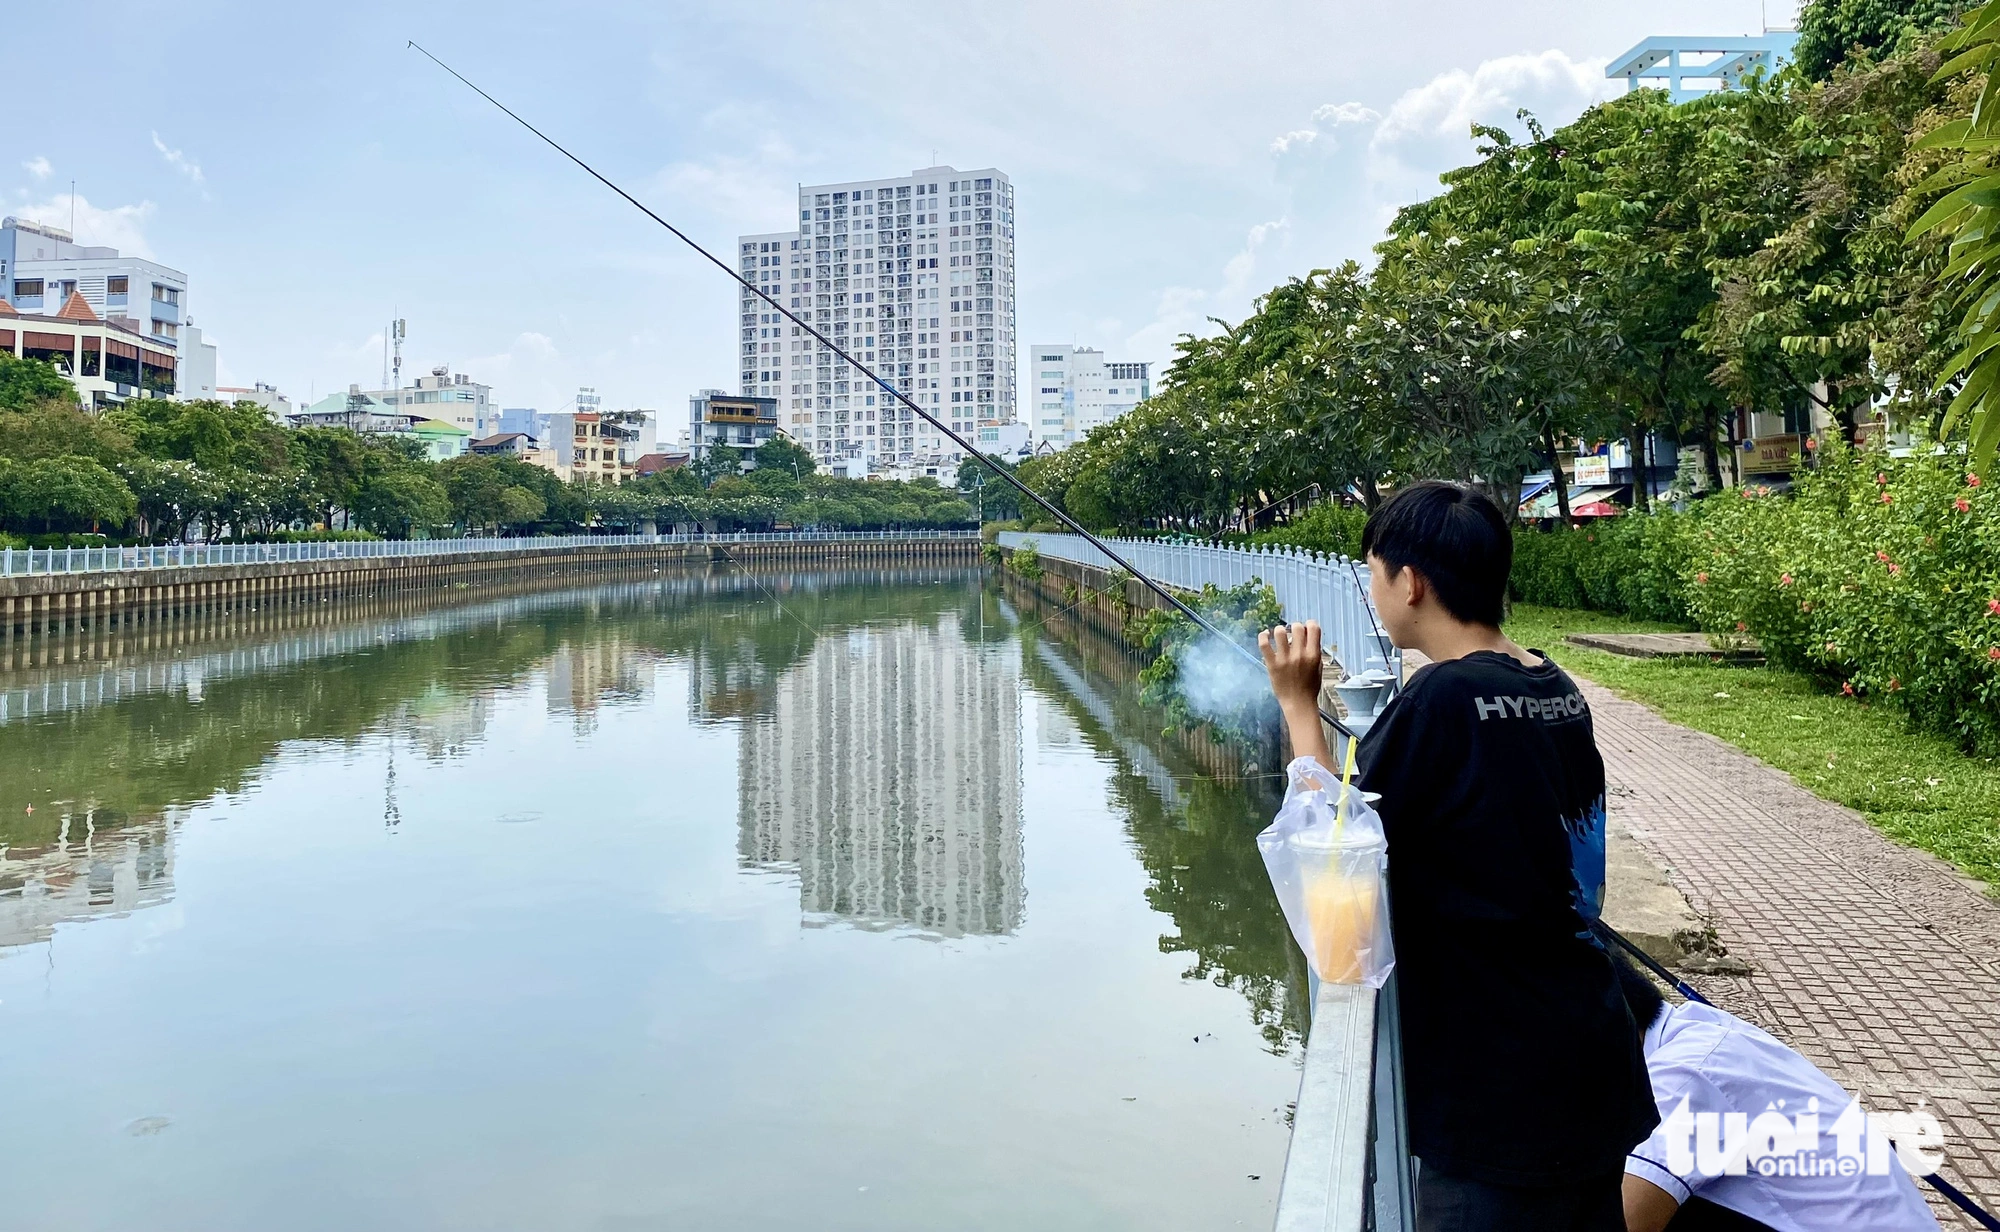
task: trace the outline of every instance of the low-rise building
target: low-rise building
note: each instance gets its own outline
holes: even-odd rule
[[[294,410],[291,400],[275,387],[264,382],[257,382],[251,387],[217,387],[215,397],[233,403],[250,402],[262,407],[273,421],[281,424],[289,422]]]
[[[732,395],[710,388],[692,397],[690,401],[688,446],[690,453],[696,460],[707,456],[716,448],[727,448],[740,454],[748,452],[768,441],[778,432],[778,403],[775,397]]]
[[[535,437],[521,432],[504,432],[488,437],[471,441],[468,448],[470,453],[486,456],[510,457],[550,471],[567,483],[570,477],[570,468],[556,450],[541,445]]]
[[[472,433],[458,424],[436,419],[420,418],[411,422],[408,432],[415,439],[423,443],[429,459],[440,461],[463,455],[467,452]]]
[[[17,357],[48,361],[77,388],[82,405],[100,410],[133,398],[174,396],[179,358],[169,349],[138,333],[127,318],[100,319],[80,292],[72,291],[57,312],[49,315],[19,312],[6,300],[0,300],[0,350]]]
[[[122,255],[113,247],[77,245],[69,230],[10,216],[0,221],[0,295],[17,314],[57,316],[73,294],[81,297],[99,320],[122,322],[127,331],[178,354],[187,312],[187,276],[179,271],[143,258]]]
[[[643,478],[654,474],[682,469],[686,467],[692,459],[689,453],[680,451],[665,451],[645,454],[636,461],[633,467],[634,478]]]
[[[1150,397],[1149,364],[1142,362],[1106,362],[1102,351],[1091,348],[1043,344],[1030,348],[1030,433],[1036,445],[1059,449],[1082,439],[1093,430],[1119,418]]]
[[[978,429],[977,443],[981,452],[1011,463],[1030,457],[1034,447],[1032,430],[1028,424],[1010,421],[1005,423],[981,424]]]
[[[328,395],[289,417],[295,427],[337,427],[361,434],[389,434],[409,431],[416,417],[396,411],[353,384],[346,393]]]
[[[502,430],[500,409],[490,386],[475,381],[465,374],[452,372],[448,365],[439,365],[427,376],[418,376],[413,387],[363,391],[385,405],[421,418],[437,419],[465,429],[469,436],[482,437]]]

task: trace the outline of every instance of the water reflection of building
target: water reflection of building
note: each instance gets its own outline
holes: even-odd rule
[[[596,708],[606,700],[639,700],[646,694],[651,678],[644,661],[651,656],[628,643],[624,638],[608,632],[585,643],[568,642],[547,660],[547,706],[550,711],[574,713],[579,730],[588,730],[594,723]]]
[[[173,851],[171,822],[161,816],[137,823],[121,816],[115,821],[86,812],[63,817],[57,841],[52,845],[0,847],[0,950],[46,942],[60,924],[109,916],[120,916],[168,901],[172,897]]]
[[[743,722],[740,769],[738,857],[748,866],[796,871],[809,923],[846,922],[868,927],[911,926],[941,936],[1008,933],[1021,925],[1025,905],[1020,798],[1019,668],[1012,647],[979,648],[963,640],[954,617],[946,616],[927,628],[908,623],[864,626],[821,638],[808,654],[774,683],[768,717]]]
[[[461,755],[484,736],[492,707],[492,698],[486,693],[459,693],[440,685],[434,685],[409,703],[405,715],[405,731],[413,742],[434,760]]]

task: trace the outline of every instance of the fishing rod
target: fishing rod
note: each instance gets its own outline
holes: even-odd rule
[[[887,395],[909,409],[1069,529],[1199,627],[1229,645],[1260,668],[1264,665],[1258,652],[1229,636],[1175,593],[1133,565],[1101,539],[909,397],[807,321],[782,305],[779,301],[614,182],[422,46],[409,39],[407,46],[416,50],[659,225],[851,367],[861,372]],[[1337,717],[1320,708],[1320,717],[1351,740],[1355,733]]]

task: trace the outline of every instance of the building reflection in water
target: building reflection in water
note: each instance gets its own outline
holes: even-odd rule
[[[1018,650],[1007,644],[981,646],[965,638],[956,613],[944,613],[931,622],[866,624],[822,637],[768,688],[768,706],[741,724],[738,855],[743,866],[796,873],[807,924],[886,929],[906,928],[937,937],[1009,934],[1022,924],[1025,908],[1020,790],[1021,758]]]
[[[587,640],[569,641],[547,659],[547,708],[552,713],[571,713],[579,736],[594,733],[600,705],[641,701],[649,692],[655,655],[642,649],[618,633],[606,630]]]
[[[0,846],[0,958],[8,949],[49,941],[59,924],[125,914],[167,902],[172,897],[173,823],[163,815],[140,821],[88,809],[62,815],[57,839],[53,844]]]

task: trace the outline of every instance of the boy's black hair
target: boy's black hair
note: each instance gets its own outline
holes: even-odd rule
[[[1514,544],[1500,509],[1481,492],[1442,481],[1426,481],[1401,489],[1368,518],[1362,534],[1363,556],[1374,555],[1388,566],[1392,577],[1407,567],[1422,574],[1445,610],[1460,621],[1497,627],[1501,624]]]
[[[1611,958],[1620,988],[1634,1022],[1643,1033],[1665,1008],[1665,998],[1649,976],[1622,954],[1612,953]]]

